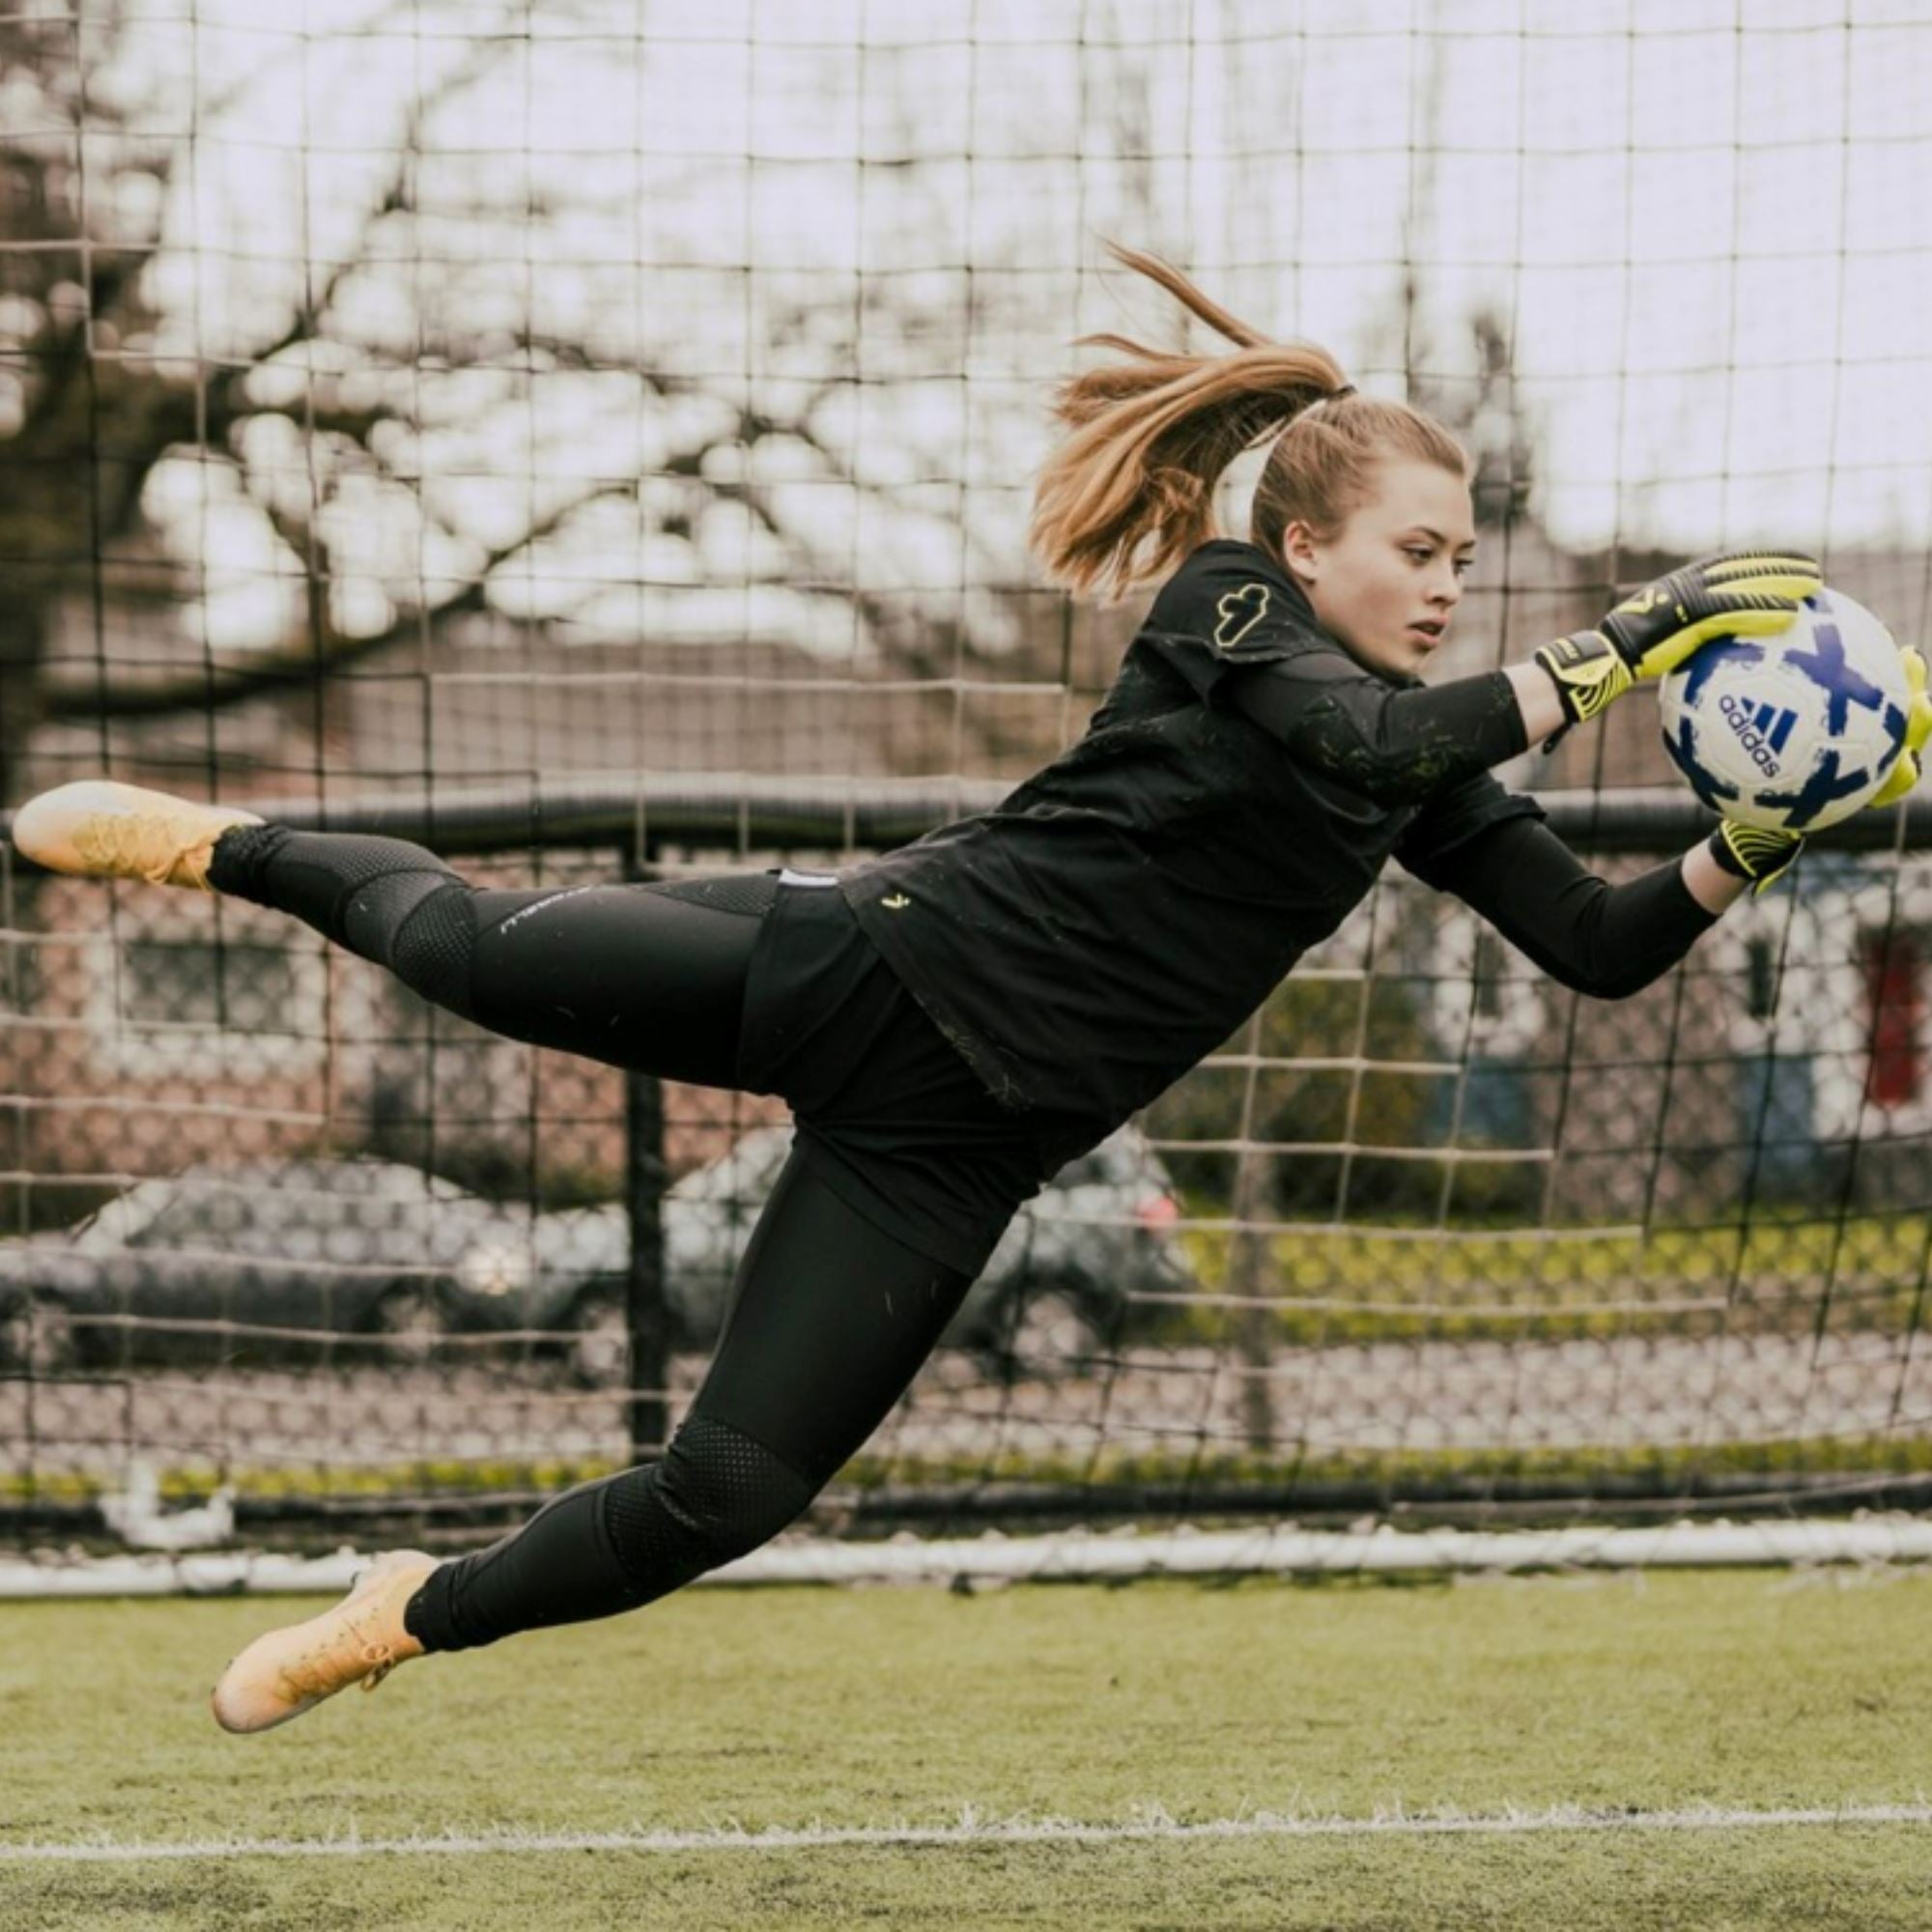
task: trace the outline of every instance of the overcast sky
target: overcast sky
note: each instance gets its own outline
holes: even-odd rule
[[[395,457],[435,513],[426,526],[384,514],[375,485],[337,527],[343,554],[368,563],[367,622],[383,620],[384,574],[462,570],[556,489],[657,462],[678,440],[636,385],[579,376],[450,392],[423,372],[419,331],[537,328],[582,341],[602,364],[665,368],[781,412],[810,397],[818,448],[765,451],[825,569],[936,591],[1022,578],[1027,481],[1046,445],[1045,392],[1083,328],[1170,332],[1165,299],[1103,267],[1102,236],[1156,248],[1262,327],[1328,344],[1368,390],[1400,392],[1399,296],[1408,268],[1418,277],[1421,361],[1447,376],[1469,370],[1466,316],[1485,303],[1506,322],[1541,457],[1534,509],[1564,543],[1697,546],[1775,535],[1814,546],[1932,537],[1932,9],[1889,0],[552,0],[533,14],[478,0],[146,0],[119,65],[90,75],[99,99],[143,100],[138,125],[177,141],[177,169],[149,286],[167,318],[161,347],[186,355],[248,355],[342,251],[363,251],[368,208],[410,145],[418,220],[375,232],[375,261],[342,289],[343,362],[412,372],[425,425]],[[739,519],[667,537],[650,506],[550,548],[525,570],[526,605],[544,609],[570,578],[781,582],[799,562]],[[619,631],[636,593],[571,592],[588,629]],[[228,506],[221,543],[245,574],[256,567],[245,509]],[[178,477],[156,487],[160,513],[199,496]]]

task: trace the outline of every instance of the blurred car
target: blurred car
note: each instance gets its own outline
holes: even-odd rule
[[[1015,1216],[941,1342],[975,1350],[995,1373],[1041,1374],[1066,1368],[1117,1337],[1129,1306],[1137,1297],[1185,1295],[1196,1287],[1173,1225],[1181,1212],[1165,1168],[1138,1129],[1129,1124],[1067,1165]],[[688,1174],[667,1190],[662,1208],[667,1299],[683,1347],[707,1350],[717,1342],[743,1252],[791,1146],[792,1129],[783,1124],[746,1133],[721,1159]],[[544,1214],[536,1224],[532,1260],[543,1285],[533,1325],[566,1332],[566,1355],[582,1378],[596,1384],[622,1378],[627,1360],[626,1279],[630,1257],[629,1224],[621,1206]]]
[[[545,1212],[485,1201],[452,1182],[398,1162],[314,1157],[276,1162],[195,1165],[173,1177],[140,1182],[71,1230],[0,1242],[0,1364],[49,1375],[91,1366],[199,1360],[234,1364],[332,1353],[343,1365],[427,1361],[450,1335],[519,1337],[595,1386],[623,1379],[628,1366],[629,1220],[622,1205]],[[977,1350],[995,1373],[1056,1373],[1114,1338],[1136,1297],[1186,1295],[1195,1287],[1172,1226],[1180,1212],[1162,1163],[1129,1125],[1064,1168],[1011,1223],[941,1342]],[[661,1207],[672,1346],[708,1351],[719,1335],[742,1256],[793,1141],[789,1125],[757,1129],[668,1189]]]
[[[525,1311],[506,1307],[476,1259],[531,1239],[531,1210],[498,1207],[408,1164],[317,1157],[277,1162],[197,1164],[176,1176],[139,1182],[73,1229],[0,1242],[0,1362],[49,1374],[96,1363],[313,1355],[336,1337],[369,1337],[348,1346],[343,1361],[423,1359],[450,1333],[506,1325]]]

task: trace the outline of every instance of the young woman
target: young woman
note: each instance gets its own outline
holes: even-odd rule
[[[444,1007],[507,1036],[682,1081],[782,1095],[796,1115],[796,1143],[750,1244],[713,1365],[661,1462],[565,1492],[495,1547],[446,1563],[409,1549],[380,1557],[338,1606],[258,1639],[230,1663],[213,1694],[215,1719],[233,1732],[267,1729],[409,1659],[639,1607],[758,1546],[794,1520],[896,1403],[1021,1203],[1232,1034],[1306,949],[1334,931],[1391,857],[1435,888],[1460,895],[1562,983],[1606,1000],[1636,992],[1669,968],[1747,887],[1777,877],[1802,841],[1728,824],[1678,860],[1613,888],[1592,874],[1489,770],[1661,675],[1712,635],[1779,631],[1821,579],[1804,556],[1755,553],[1707,558],[1638,591],[1602,621],[1508,668],[1427,687],[1475,547],[1466,456],[1443,427],[1410,407],[1359,396],[1321,349],[1267,341],[1151,257],[1120,252],[1235,345],[1222,355],[1166,355],[1102,336],[1120,358],[1066,384],[1058,412],[1072,429],[1040,478],[1032,539],[1048,576],[1078,592],[1166,579],[1084,737],[994,809],[836,874],[793,871],[548,892],[474,890],[423,848],[384,838],[303,833],[118,783],[72,783],[29,802],[14,821],[18,849],[52,869],[213,889],[291,912]],[[1270,438],[1245,543],[1215,537],[1210,497],[1230,461]],[[1900,797],[1918,776],[1909,753],[1884,797]],[[1923,745],[1932,707],[1920,701],[1912,745]]]

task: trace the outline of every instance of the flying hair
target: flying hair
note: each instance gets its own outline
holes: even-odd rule
[[[1109,242],[1116,260],[1158,284],[1234,349],[1207,355],[1153,350],[1114,332],[1083,337],[1078,346],[1106,349],[1122,357],[1069,379],[1054,393],[1054,414],[1071,430],[1047,460],[1037,485],[1029,543],[1051,580],[1074,591],[1115,600],[1172,571],[1195,549],[1218,534],[1213,508],[1214,488],[1233,460],[1272,435],[1275,440],[1257,485],[1250,520],[1252,541],[1282,562],[1286,526],[1298,519],[1326,539],[1373,494],[1375,465],[1383,459],[1420,459],[1467,477],[1466,454],[1449,432],[1418,409],[1357,395],[1333,355],[1314,343],[1273,341],[1212,300],[1179,270],[1151,254]]]

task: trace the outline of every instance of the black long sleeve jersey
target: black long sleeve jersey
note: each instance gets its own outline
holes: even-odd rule
[[[1685,889],[1676,861],[1614,889],[1583,868],[1529,796],[1507,792],[1488,773],[1525,747],[1521,715],[1509,680],[1500,671],[1431,687],[1373,675],[1320,627],[1298,585],[1256,546],[1219,539],[1197,550],[1160,591],[1083,738],[988,811],[956,821],[840,875],[841,890],[864,929],[997,1100],[1015,1110],[1051,1107],[1124,1120],[1231,1036],[1307,949],[1332,934],[1392,857],[1435,890],[1455,892],[1561,982],[1602,997],[1621,997],[1657,978],[1715,921]]]

